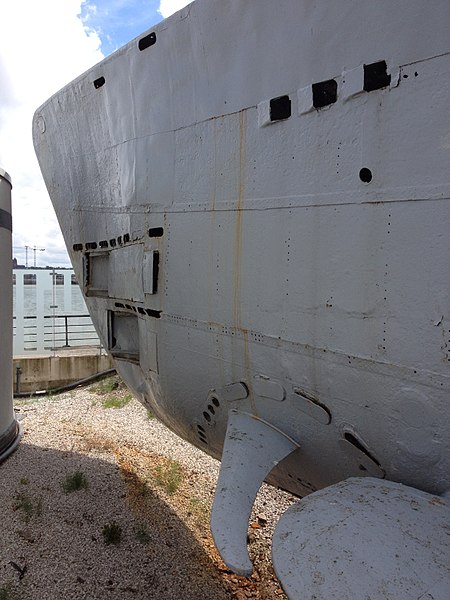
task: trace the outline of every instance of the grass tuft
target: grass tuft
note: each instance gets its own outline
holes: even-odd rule
[[[106,545],[119,545],[121,540],[122,532],[121,528],[114,520],[109,523],[105,524],[102,530],[103,539]]]
[[[12,588],[11,584],[7,584],[5,585],[0,587],[0,600],[15,600],[17,596],[16,595],[13,591]]]
[[[208,522],[210,517],[210,508],[207,502],[204,500],[195,496],[191,496],[189,503],[189,511],[194,518],[197,522],[203,524]]]
[[[34,498],[28,494],[21,492],[16,494],[14,501],[13,508],[14,511],[19,510],[21,511],[23,520],[27,523],[35,516],[39,517],[42,513],[42,498]]]
[[[157,466],[155,470],[155,480],[164,490],[169,495],[171,495],[177,491],[182,481],[182,472],[180,463],[174,460],[168,459],[166,464]]]
[[[135,536],[138,541],[142,544],[144,545],[148,545],[151,539],[151,537],[145,525],[139,525],[135,530]]]
[[[130,402],[132,398],[132,394],[127,394],[121,397],[117,396],[110,396],[106,398],[102,402],[103,408],[112,408],[119,409],[124,407]]]
[[[65,479],[62,483],[62,487],[66,493],[69,493],[83,489],[87,489],[89,486],[88,481],[85,475],[80,471],[75,471],[73,474],[67,475]]]
[[[108,394],[114,391],[120,387],[120,382],[118,376],[113,376],[102,380],[90,386],[89,390],[99,395],[103,395]]]

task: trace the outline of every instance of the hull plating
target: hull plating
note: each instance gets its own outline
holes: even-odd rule
[[[220,459],[230,409],[239,408],[278,429],[301,446],[273,470],[268,480],[301,496],[352,476],[384,477],[437,494],[449,488],[448,422],[449,408],[449,188],[450,58],[448,41],[449,17],[447,2],[392,2],[255,2],[198,0],[78,78],[37,110],[34,120],[34,141],[39,161],[79,280],[101,339],[115,358],[118,370],[139,398],[178,434]]]

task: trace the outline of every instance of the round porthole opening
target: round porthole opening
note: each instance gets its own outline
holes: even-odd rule
[[[359,175],[360,180],[365,183],[370,183],[372,179],[372,173],[370,169],[364,167],[360,170]]]

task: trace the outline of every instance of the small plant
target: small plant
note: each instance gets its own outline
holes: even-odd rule
[[[65,492],[68,493],[79,490],[88,488],[88,481],[85,475],[80,471],[75,471],[73,474],[67,475],[65,479],[62,483],[62,486]]]
[[[190,498],[189,507],[189,511],[198,523],[203,523],[208,522],[210,514],[210,509],[208,505],[204,500],[194,496]]]
[[[147,418],[148,420],[152,420],[156,418],[155,417],[154,413],[150,410],[148,408],[147,413]]]
[[[103,539],[106,545],[112,545],[110,544],[118,545],[120,544],[122,533],[122,529],[114,520],[109,523],[105,524],[102,530]]]
[[[127,394],[121,397],[117,396],[110,396],[106,398],[102,401],[103,408],[122,408],[130,402],[132,398],[131,394]]]
[[[145,525],[141,525],[135,529],[135,536],[136,538],[141,544],[146,545],[150,542],[151,538]]]
[[[102,380],[97,383],[90,386],[90,390],[98,395],[102,395],[110,393],[118,388],[120,384],[119,383],[118,378],[114,376],[115,377],[110,377]]]
[[[166,465],[158,465],[155,471],[155,478],[158,484],[164,489],[167,494],[171,495],[176,492],[180,485],[182,480],[182,472],[180,462],[168,459]]]
[[[22,513],[22,517],[27,524],[33,516],[40,516],[42,513],[42,499],[38,498],[36,499],[27,494],[21,492],[16,494],[13,506],[13,510],[20,510]]]
[[[23,485],[27,485],[28,483],[28,479],[26,478],[21,478],[20,480],[20,484]]]
[[[8,585],[1,586],[0,589],[0,600],[15,600],[16,598],[16,593],[15,595],[10,584],[6,584]]]
[[[1,587],[0,588],[0,600],[10,600],[11,598],[11,590],[10,586],[3,586]]]

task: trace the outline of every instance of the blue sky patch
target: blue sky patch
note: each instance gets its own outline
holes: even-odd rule
[[[158,11],[160,0],[86,0],[82,3],[80,17],[84,25],[97,33],[101,41],[101,50],[105,57],[110,54],[160,21],[162,17]]]

